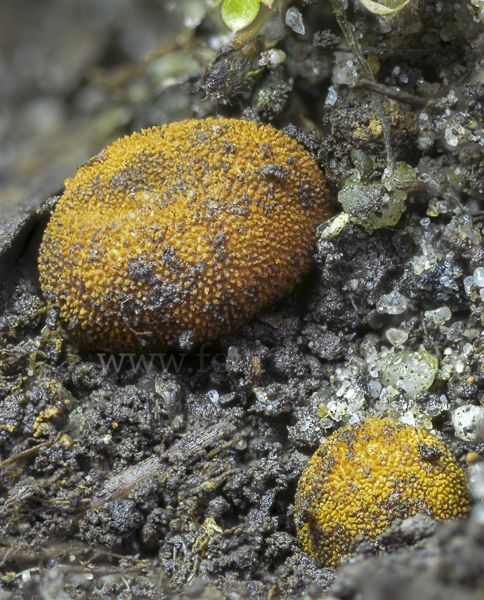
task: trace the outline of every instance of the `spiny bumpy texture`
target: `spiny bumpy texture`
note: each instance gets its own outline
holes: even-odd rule
[[[324,177],[311,155],[293,139],[269,126],[260,126],[253,122],[226,119],[189,120],[143,131],[117,141],[79,169],[75,177],[66,181],[65,190],[45,232],[39,261],[42,288],[49,302],[56,307],[71,336],[88,347],[112,351],[173,348],[213,339],[243,323],[259,309],[291,290],[309,268],[314,250],[316,226],[329,216],[329,197]]]
[[[467,514],[470,502],[466,476],[445,444],[433,435],[408,425],[384,419],[371,418],[360,423],[342,428],[328,438],[310,460],[298,484],[296,500],[296,519],[299,536],[308,552],[320,559],[325,566],[338,566],[341,557],[349,552],[353,540],[359,534],[370,540],[382,533],[394,520],[422,514],[441,520],[460,518]]]

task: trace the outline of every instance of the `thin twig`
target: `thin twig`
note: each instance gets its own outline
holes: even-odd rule
[[[377,94],[383,95],[399,102],[417,107],[424,107],[428,104],[428,99],[418,97],[408,93],[374,82],[375,81],[362,80],[357,83],[357,87],[361,87]]]
[[[363,55],[366,56],[370,55],[375,56],[387,56],[410,57],[419,57],[423,55],[434,54],[448,54],[452,52],[456,52],[457,48],[453,47],[441,47],[425,48],[395,49],[380,47],[363,47],[361,49]]]

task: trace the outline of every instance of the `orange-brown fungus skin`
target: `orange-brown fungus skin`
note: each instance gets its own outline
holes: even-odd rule
[[[45,232],[40,255],[41,284],[48,301],[57,308],[70,336],[89,348],[113,351],[176,348],[181,335],[199,342],[211,340],[243,323],[263,306],[291,291],[309,268],[314,251],[316,227],[329,216],[329,196],[324,177],[311,155],[294,140],[272,127],[241,120],[209,119],[200,121],[190,120],[147,130],[116,141],[65,182],[65,190]]]
[[[384,531],[394,520],[422,514],[441,520],[461,518],[469,512],[470,502],[466,475],[444,443],[431,433],[385,419],[371,418],[358,424],[342,428],[328,438],[310,460],[299,481],[296,498],[296,519],[299,536],[306,550],[322,561],[324,566],[337,566],[342,556],[349,553],[352,542],[359,533],[371,541]]]

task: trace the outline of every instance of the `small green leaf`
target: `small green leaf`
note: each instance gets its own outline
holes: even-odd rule
[[[375,2],[372,0],[359,0],[363,5],[374,14],[385,15],[392,16],[390,15],[395,15],[403,9],[411,0],[380,0],[380,2]]]
[[[224,0],[221,12],[223,20],[230,29],[235,32],[240,30],[249,25],[256,17],[259,11],[259,0]]]

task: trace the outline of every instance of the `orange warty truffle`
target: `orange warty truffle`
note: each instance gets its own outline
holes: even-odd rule
[[[65,190],[44,233],[39,262],[42,288],[49,302],[56,308],[70,336],[87,347],[115,352],[185,347],[214,338],[240,325],[267,304],[292,290],[309,268],[314,251],[316,227],[329,216],[329,197],[324,177],[311,155],[290,137],[272,127],[241,120],[209,119],[200,121],[191,120],[142,131],[115,142],[79,169],[74,178],[65,181]]]
[[[406,424],[393,422],[387,419],[371,418],[360,423],[342,428],[328,438],[310,460],[299,481],[296,498],[296,522],[299,536],[306,550],[322,561],[324,566],[337,566],[342,556],[349,553],[351,544],[358,534],[372,541],[395,520],[422,514],[441,520],[464,517],[469,512],[470,500],[466,475],[446,445],[434,435]]]

